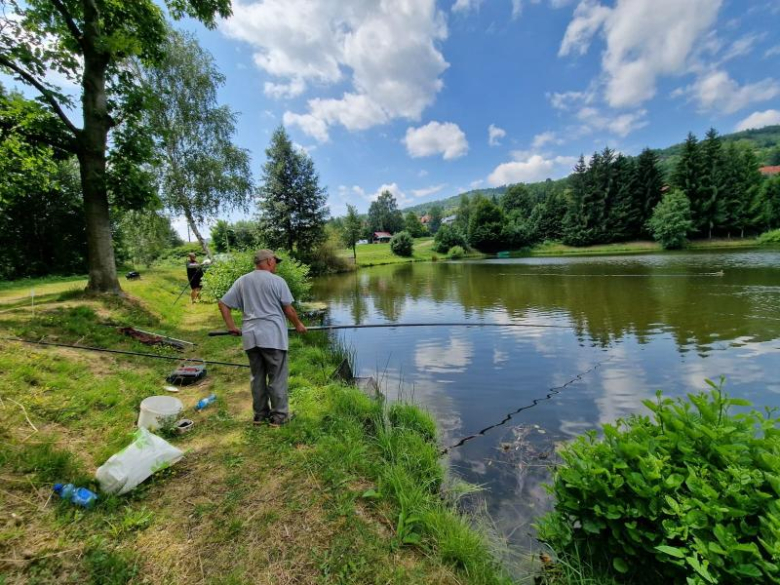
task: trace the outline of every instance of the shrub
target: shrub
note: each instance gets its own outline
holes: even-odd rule
[[[687,236],[693,228],[691,217],[690,203],[686,195],[682,191],[676,190],[667,193],[653,211],[652,216],[648,222],[648,227],[655,240],[659,242],[664,249],[674,249],[681,248],[685,245]]]
[[[780,229],[764,232],[758,239],[758,243],[765,245],[771,245],[780,244]]]
[[[246,252],[229,255],[226,259],[218,262],[207,269],[203,278],[203,296],[207,299],[216,300],[222,297],[239,277],[254,270],[253,253]],[[276,252],[284,261],[278,265],[276,274],[282,277],[288,284],[296,303],[307,299],[309,295],[311,284],[309,277],[309,267],[291,258],[287,254]]]
[[[465,250],[460,246],[456,245],[451,248],[448,253],[448,258],[453,259],[458,259],[462,258],[465,254]]]
[[[405,230],[394,235],[390,241],[390,248],[393,254],[403,257],[411,257],[413,252],[413,240],[410,234]]]
[[[443,224],[436,233],[434,239],[433,250],[438,253],[445,254],[453,247],[456,246],[466,247],[466,240],[462,233],[456,228],[447,224]]]
[[[594,566],[608,564],[631,582],[745,583],[778,582],[780,569],[775,561],[780,550],[780,434],[770,410],[765,414],[755,410],[729,415],[730,406],[750,406],[745,400],[730,399],[722,393],[723,379],[709,392],[674,400],[657,395],[657,401],[643,401],[654,417],[636,415],[604,427],[602,440],[593,431],[564,447],[561,456],[566,464],[557,471],[551,490],[556,499],[555,510],[540,521],[540,536],[558,550],[591,549]]]

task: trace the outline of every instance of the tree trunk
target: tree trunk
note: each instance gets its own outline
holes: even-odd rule
[[[122,292],[117,277],[111,230],[108,200],[106,186],[106,157],[107,137],[111,124],[107,106],[105,76],[108,60],[97,48],[94,41],[98,34],[99,16],[96,10],[90,10],[90,2],[85,5],[85,39],[87,46],[84,52],[83,101],[84,128],[77,137],[79,166],[83,193],[88,252],[89,281],[87,291],[118,294]]]
[[[357,265],[356,254],[356,245],[353,241],[353,254],[354,264]]]
[[[186,208],[184,210],[187,221],[189,225],[201,246],[205,254],[208,258],[213,260],[212,255],[208,246],[205,240],[200,233],[198,229],[195,221],[190,209]]]

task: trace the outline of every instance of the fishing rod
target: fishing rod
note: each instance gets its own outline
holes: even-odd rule
[[[336,325],[315,326],[307,327],[307,331],[324,331],[348,329],[388,328],[405,327],[453,327],[460,326],[469,327],[473,326],[478,327],[516,327],[570,329],[572,327],[564,325],[521,323],[495,323],[473,322],[438,322],[436,323],[396,323],[362,324]],[[230,331],[221,331],[212,331],[207,334],[211,337],[233,335]],[[295,332],[295,328],[289,328],[288,332]]]
[[[198,358],[186,358],[145,353],[94,347],[52,342],[29,340],[21,338],[11,337],[2,337],[2,339],[24,343],[48,346],[64,347],[73,349],[135,356],[174,361],[190,361],[212,365],[216,365],[245,368],[249,368],[249,364],[242,364],[227,362],[205,360]]]

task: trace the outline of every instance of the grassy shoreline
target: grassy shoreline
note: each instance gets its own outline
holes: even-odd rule
[[[284,428],[252,427],[247,369],[213,367],[201,385],[183,388],[177,395],[196,427],[189,433],[168,439],[186,453],[184,459],[123,497],[103,497],[96,509],[84,511],[50,497],[52,483],[66,480],[93,488],[94,469],[128,443],[142,398],[163,393],[164,378],[173,368],[173,362],[5,342],[0,350],[0,439],[4,444],[0,461],[0,583],[245,583],[509,583],[490,552],[491,540],[457,512],[445,489],[446,475],[438,455],[435,425],[428,414],[411,405],[389,405],[368,398],[359,391],[328,379],[343,354],[322,333],[291,337],[291,405],[297,417]],[[0,335],[171,355],[173,351],[145,346],[117,332],[119,326],[130,325],[199,343],[195,353],[206,359],[244,364],[247,360],[234,338],[205,338],[204,331],[220,327],[215,305],[174,302],[181,286],[181,269],[145,270],[141,281],[122,283],[129,299],[86,296],[75,288],[77,280],[55,284],[33,311],[18,300],[28,294],[27,283],[3,290],[0,311]],[[200,397],[214,392],[218,403],[200,413],[191,409]]]
[[[639,241],[598,245],[583,247],[572,247],[560,243],[542,244],[526,250],[512,252],[512,255],[519,255],[536,257],[553,256],[586,256],[659,253],[675,253],[691,251],[717,251],[739,249],[750,249],[762,247],[756,238],[746,238],[744,239],[731,239],[693,240],[682,250],[676,251],[664,250],[657,242],[645,241]]]

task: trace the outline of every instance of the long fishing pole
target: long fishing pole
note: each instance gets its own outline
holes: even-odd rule
[[[127,355],[174,361],[189,361],[206,364],[245,368],[249,368],[249,364],[242,364],[227,362],[205,360],[198,358],[186,358],[145,353],[94,347],[52,342],[29,340],[21,338],[11,337],[2,337],[1,339],[31,344],[60,347],[90,351],[108,353]]]
[[[329,325],[307,327],[307,331],[325,331],[345,329],[391,328],[402,327],[455,327],[459,326],[468,327],[511,327],[544,328],[571,329],[571,326],[561,325],[545,324],[523,323],[495,323],[473,322],[438,322],[432,323],[391,323],[369,324]],[[230,331],[221,331],[212,331],[207,334],[212,337],[231,335]],[[295,332],[295,328],[290,328],[288,332]]]

